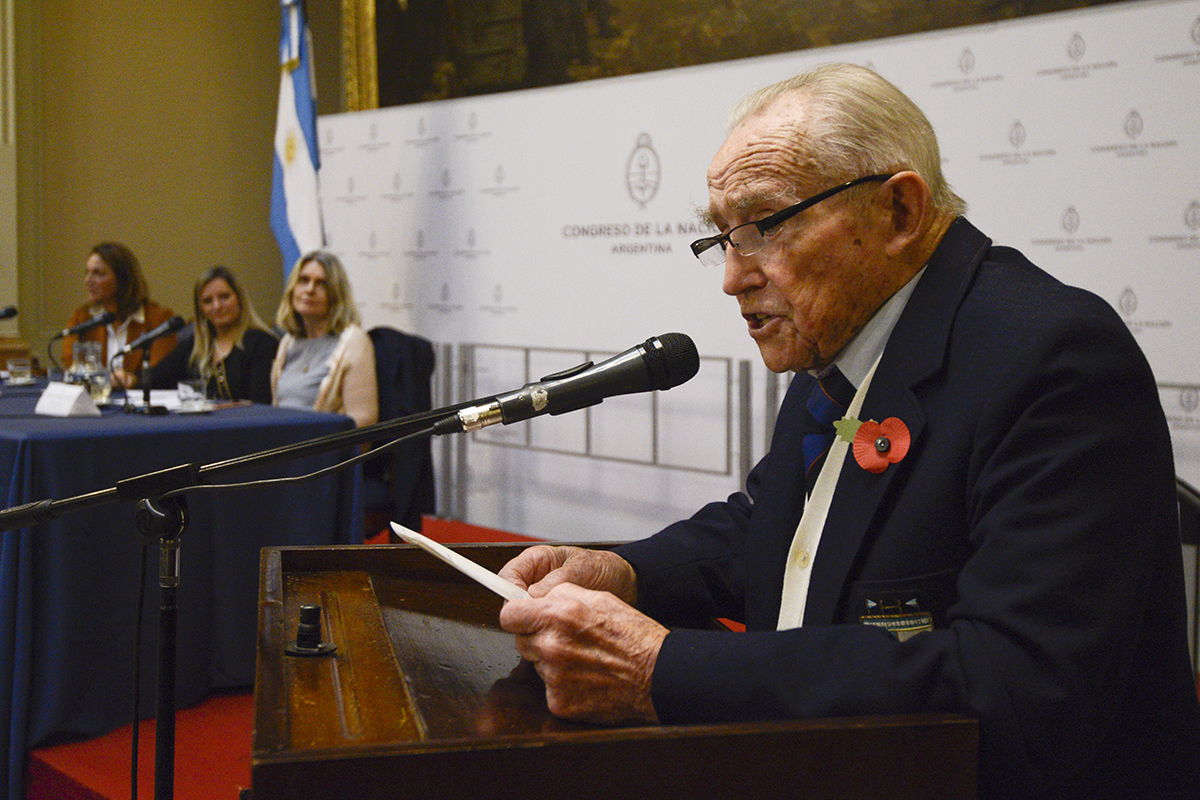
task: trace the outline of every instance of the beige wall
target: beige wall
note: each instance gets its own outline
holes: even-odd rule
[[[17,279],[16,175],[15,88],[15,36],[14,0],[0,0],[0,308],[18,301]],[[18,329],[17,319],[0,321],[0,339],[16,336]]]
[[[239,273],[262,316],[272,315],[282,284],[279,256],[268,222],[274,121],[278,87],[279,4],[274,0],[207,0],[201,3],[164,3],[145,0],[43,0],[37,4],[16,3],[17,219],[20,333],[43,359],[48,336],[63,326],[72,309],[82,301],[82,264],[92,244],[109,238],[125,242],[140,258],[155,299],[190,317],[192,283],[198,272],[222,262]],[[338,0],[310,0],[321,87],[336,86]],[[323,114],[338,109],[328,89],[319,106]]]

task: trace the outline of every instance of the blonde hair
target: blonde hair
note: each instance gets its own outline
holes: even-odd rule
[[[819,178],[832,185],[865,175],[910,170],[920,175],[930,187],[934,209],[955,216],[966,213],[966,202],[952,191],[942,172],[940,152],[933,127],[918,106],[899,89],[870,69],[847,63],[826,64],[754,92],[737,105],[731,115],[731,130],[769,109],[779,99],[794,94],[806,104],[803,128],[798,120],[792,138],[796,162],[810,166]]]
[[[292,302],[292,296],[299,279],[301,267],[313,260],[324,268],[328,304],[327,333],[339,336],[350,324],[361,324],[361,317],[353,298],[352,289],[344,267],[335,255],[326,251],[312,251],[301,256],[293,267],[275,316],[275,323],[294,336],[305,336],[303,320],[296,314]]]
[[[204,288],[213,281],[219,279],[227,283],[237,298],[239,305],[239,314],[235,324],[236,330],[235,346],[241,346],[244,333],[251,327],[265,330],[266,326],[258,316],[250,300],[230,270],[222,265],[217,265],[208,270],[198,278],[194,285],[193,295],[194,325],[194,339],[190,362],[201,375],[207,375],[212,363],[213,348],[216,332],[211,322],[203,315],[200,299]]]

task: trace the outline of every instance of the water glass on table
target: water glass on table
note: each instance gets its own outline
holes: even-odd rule
[[[8,382],[12,384],[24,384],[31,383],[33,379],[32,376],[31,359],[26,356],[9,357],[7,361]]]
[[[207,382],[204,378],[190,378],[177,382],[177,389],[180,406],[179,410],[183,413],[195,413],[211,410],[206,394]]]
[[[101,346],[98,342],[75,342],[73,349],[73,364],[64,374],[63,379],[66,383],[79,384],[85,386],[96,405],[106,404],[110,398],[112,386],[112,379],[107,367],[103,362]]]

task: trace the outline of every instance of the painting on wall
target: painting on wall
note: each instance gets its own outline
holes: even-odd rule
[[[343,49],[349,110],[453,98],[668,69],[969,25],[1119,2],[1123,0],[965,0],[951,4],[911,0],[829,0],[823,3],[773,0],[474,0],[343,0]]]

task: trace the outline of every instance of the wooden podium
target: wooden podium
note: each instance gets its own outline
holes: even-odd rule
[[[252,800],[499,798],[572,800],[664,797],[717,798],[867,798],[951,800],[976,797],[977,723],[953,715],[921,715],[709,725],[600,728],[564,722],[548,714],[539,678],[518,656],[511,637],[497,627],[501,600],[418,549],[406,546],[269,548],[262,553],[252,769]],[[285,650],[296,638],[300,605],[321,605],[324,640],[337,646],[333,655],[312,657],[288,655]],[[458,545],[463,554],[495,571],[525,544]]]

